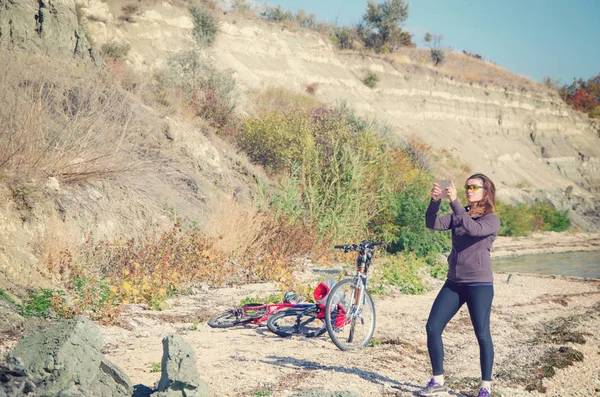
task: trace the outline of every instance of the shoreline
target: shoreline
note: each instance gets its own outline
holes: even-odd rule
[[[528,236],[522,237],[497,236],[491,252],[492,259],[543,254],[594,251],[600,251],[600,233],[596,233],[578,232],[574,233],[568,232],[535,232]]]

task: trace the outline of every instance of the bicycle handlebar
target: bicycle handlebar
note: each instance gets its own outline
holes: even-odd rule
[[[382,245],[385,243],[383,241],[375,242],[362,241],[359,245],[355,244],[335,245],[334,248],[337,249],[343,249],[345,253],[346,252],[351,251],[355,251],[359,252],[365,249],[371,249],[375,247],[376,246]]]

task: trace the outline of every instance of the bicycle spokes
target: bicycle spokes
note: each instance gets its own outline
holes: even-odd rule
[[[329,314],[328,330],[331,328],[330,336],[336,345],[343,350],[348,350],[364,346],[369,342],[373,334],[375,326],[375,314],[372,300],[361,284],[356,282],[356,280],[346,280],[335,285],[331,292],[339,302]],[[331,308],[329,301],[327,305]]]

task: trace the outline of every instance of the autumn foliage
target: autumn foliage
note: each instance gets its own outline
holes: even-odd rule
[[[574,81],[571,85],[566,85],[559,89],[562,98],[576,110],[585,112],[592,118],[600,118],[600,74],[599,74],[585,81],[581,79]]]

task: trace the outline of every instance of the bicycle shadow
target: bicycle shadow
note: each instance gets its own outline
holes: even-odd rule
[[[401,382],[375,372],[369,371],[354,367],[350,368],[339,366],[324,365],[311,361],[289,357],[270,356],[266,357],[272,361],[263,360],[259,360],[263,363],[276,366],[293,369],[298,369],[321,370],[355,375],[365,380],[381,386],[392,384],[391,387],[413,395],[418,397],[418,393],[424,386],[406,382]],[[449,394],[459,397],[469,397],[450,390]]]

